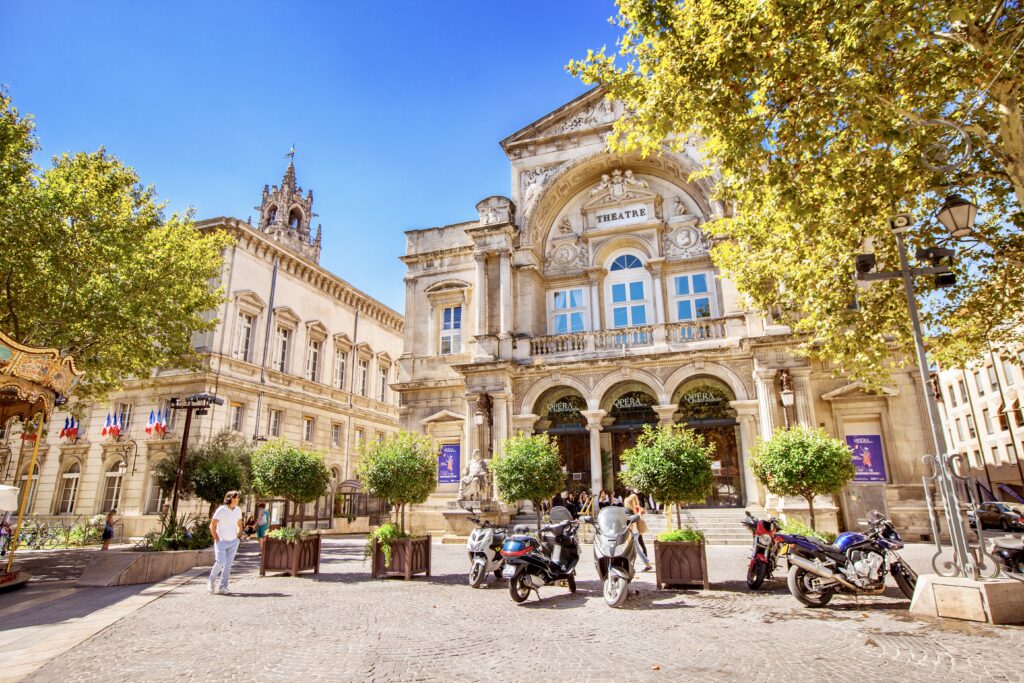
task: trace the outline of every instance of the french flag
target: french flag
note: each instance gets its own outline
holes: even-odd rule
[[[101,432],[101,436],[109,436],[112,432],[112,422],[110,413],[108,411],[106,418],[104,426]]]
[[[167,420],[166,415],[162,414],[162,410],[158,410],[157,415],[155,427],[155,431],[160,435],[166,434],[167,428]]]
[[[144,432],[148,435],[152,435],[156,427],[157,421],[156,416],[153,410],[151,410],[147,424]]]
[[[70,418],[65,418],[64,425],[59,434],[59,438],[64,438],[68,436],[70,427]]]
[[[123,414],[115,414],[113,422],[111,426],[110,433],[115,439],[119,437],[123,422]]]
[[[73,417],[70,417],[70,424],[68,428],[66,436],[70,439],[74,439],[77,438],[79,429],[80,422]]]

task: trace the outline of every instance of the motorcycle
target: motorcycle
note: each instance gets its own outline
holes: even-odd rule
[[[607,605],[614,608],[621,607],[628,596],[628,588],[635,575],[634,564],[637,554],[636,544],[630,525],[639,519],[639,515],[628,515],[623,507],[612,506],[601,509],[596,521],[590,516],[584,517],[583,521],[594,524],[596,531],[593,547],[595,564],[599,575],[603,583],[603,594]]]
[[[993,554],[998,558],[1002,565],[1001,570],[1009,577],[1024,581],[1024,535],[1020,538],[1005,537],[994,539]]]
[[[866,594],[879,594],[883,592],[887,573],[891,572],[897,585],[908,599],[913,597],[918,575],[896,553],[905,545],[892,523],[875,510],[868,514],[867,533],[843,532],[832,545],[801,535],[778,534],[779,539],[789,545],[787,560],[789,564],[788,587],[793,596],[808,607],[821,607],[827,604],[835,593]]]
[[[753,548],[746,579],[748,587],[753,590],[757,590],[762,585],[766,578],[771,578],[777,567],[781,543],[777,534],[782,529],[777,519],[771,518],[764,520],[756,519],[747,510],[746,517],[741,523],[750,530],[753,535]]]
[[[493,572],[496,579],[500,578],[504,564],[504,557],[500,554],[506,535],[505,530],[488,521],[484,521],[471,516],[467,518],[478,525],[472,532],[467,541],[467,551],[471,566],[469,574],[469,584],[474,588],[478,588],[483,582],[487,574]]]
[[[512,600],[517,603],[525,602],[532,590],[539,594],[539,588],[563,581],[567,583],[570,593],[576,592],[575,569],[579,559],[579,544],[577,536],[579,522],[572,519],[571,513],[565,507],[556,506],[549,512],[550,524],[539,529],[536,537],[523,533],[517,533],[505,538],[501,552],[505,562],[503,576],[509,579],[509,589]]]

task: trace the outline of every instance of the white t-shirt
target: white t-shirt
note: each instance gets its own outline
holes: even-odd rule
[[[242,517],[242,510],[239,505],[232,509],[225,505],[221,505],[214,514],[212,519],[217,520],[217,533],[221,541],[231,541],[238,539],[238,524]]]

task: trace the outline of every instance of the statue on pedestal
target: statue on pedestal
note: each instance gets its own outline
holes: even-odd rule
[[[458,496],[458,501],[476,501],[489,500],[490,493],[489,478],[489,473],[486,461],[482,459],[479,449],[474,449],[470,461],[465,468],[463,477],[461,478]]]

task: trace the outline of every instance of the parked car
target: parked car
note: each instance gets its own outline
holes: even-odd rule
[[[978,512],[982,529],[991,528],[998,528],[1004,531],[1019,530],[1024,530],[1024,515],[1020,510],[1001,502],[986,502],[981,505]],[[969,524],[973,528],[977,526],[974,511],[968,511]]]

